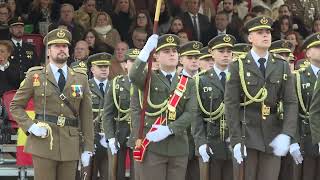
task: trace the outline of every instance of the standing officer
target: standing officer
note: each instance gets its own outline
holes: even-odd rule
[[[85,74],[80,71],[73,70],[67,67],[66,62],[69,56],[68,46],[71,40],[71,33],[64,29],[55,29],[47,34],[44,40],[48,45],[48,50],[49,64],[45,67],[35,67],[28,70],[26,78],[20,87],[12,101],[10,109],[13,116],[20,126],[28,136],[25,151],[33,155],[33,162],[35,173],[35,180],[66,180],[75,179],[77,161],[81,155],[82,166],[85,167],[89,165],[89,161],[93,151],[93,130],[92,107],[91,95],[87,78]],[[30,98],[33,98],[35,106],[35,120],[33,121],[29,118],[24,109]]]
[[[195,138],[196,146],[201,157],[199,160],[200,168],[200,180],[210,179],[213,180],[233,180],[232,169],[232,161],[230,149],[230,140],[228,131],[226,125],[224,113],[224,101],[223,103],[225,89],[226,75],[228,71],[228,66],[232,59],[232,48],[236,40],[232,35],[225,34],[214,37],[208,44],[212,57],[216,60],[213,68],[205,72],[200,74],[196,78],[197,97],[199,106],[198,116],[194,126],[193,133]]]
[[[128,75],[119,75],[114,78],[107,94],[106,99],[104,106],[104,128],[106,136],[109,142],[110,149],[113,156],[117,156],[117,167],[111,167],[117,169],[117,176],[116,174],[118,180],[125,180],[126,159],[127,149],[130,152],[131,162],[133,161],[132,156],[132,149],[128,148],[127,144],[126,144],[130,135],[130,125],[131,121],[130,116],[130,98],[133,92],[133,88],[131,82]],[[133,65],[135,58],[139,55],[140,51],[139,49],[129,49],[127,52],[125,57],[127,69],[129,72]],[[131,175],[135,174],[131,169]],[[132,163],[131,167],[134,165]]]
[[[236,44],[235,44],[232,50],[233,52],[233,59],[237,59],[240,56],[246,56],[248,52],[249,52],[252,47],[250,44],[244,43],[238,43]]]
[[[202,47],[204,48],[200,49],[201,55],[199,57],[199,67],[200,71],[204,71],[208,70],[212,68],[214,64],[214,60],[211,55],[208,51],[208,47]]]
[[[160,70],[151,72],[150,88],[150,92],[147,98],[147,102],[146,115],[144,125],[144,134],[146,138],[142,140],[137,140],[137,147],[134,156],[136,160],[140,161],[141,180],[184,180],[188,161],[188,140],[186,130],[194,119],[194,115],[197,111],[195,92],[193,80],[185,76],[179,76],[176,72],[176,67],[178,63],[178,56],[177,47],[179,44],[179,38],[171,34],[161,35],[158,42],[158,35],[151,36],[137,58],[134,65],[129,74],[133,84],[142,91],[144,87],[146,76],[145,66],[152,50],[156,48],[155,58],[159,63]],[[149,130],[153,127],[154,131]]]
[[[297,121],[297,114],[298,108],[293,79],[288,63],[280,56],[268,52],[271,42],[271,31],[272,18],[262,16],[254,18],[247,22],[245,26],[249,32],[248,39],[252,44],[252,48],[245,57],[240,58],[231,64],[229,68],[230,73],[227,77],[225,96],[225,113],[229,128],[231,144],[233,148],[234,164],[234,178],[239,178],[239,176],[244,174],[246,180],[264,180],[277,179],[279,174],[281,157],[286,155],[289,149],[290,139],[295,136]],[[284,109],[283,120],[280,119],[277,112],[277,107],[282,100]],[[245,170],[240,173],[239,169],[244,160]]]
[[[11,36],[11,40],[14,46],[14,50],[11,57],[10,64],[16,69],[19,80],[15,85],[17,89],[19,88],[20,84],[23,80],[25,78],[25,74],[28,70],[30,68],[39,65],[40,63],[37,56],[34,46],[28,43],[22,41],[22,38],[24,34],[24,22],[22,18],[20,17],[13,17],[9,22],[9,28]]]
[[[320,169],[320,159],[319,155],[320,151],[319,145],[320,139],[320,135],[319,131],[320,127],[319,114],[320,113],[319,108],[320,101],[319,94],[319,90],[320,84],[319,80],[320,60],[319,49],[320,51],[320,35],[318,32],[307,37],[303,45],[304,49],[306,49],[306,56],[311,64],[303,71],[298,72],[301,76],[301,87],[298,91],[298,97],[300,105],[299,117],[300,133],[301,138],[300,143],[302,150],[304,153],[304,157],[302,174],[303,180],[314,180],[319,178],[320,174],[319,167]],[[310,105],[309,114],[309,120],[307,116],[308,112],[308,108]],[[299,95],[299,90],[302,92]],[[297,77],[297,83],[298,81],[298,75]]]
[[[91,164],[93,170],[92,174],[93,180],[97,180],[98,174],[100,174],[100,180],[108,180],[108,144],[106,140],[104,131],[102,123],[103,111],[104,111],[103,107],[105,102],[105,95],[109,88],[108,78],[110,62],[112,57],[109,53],[98,53],[88,57],[88,61],[90,61],[92,65],[91,69],[92,75],[93,73],[93,78],[89,80],[89,83],[92,94],[91,93],[92,101],[92,106],[94,127],[95,137],[95,153],[93,157],[93,164]]]
[[[283,57],[289,64],[289,66],[292,73],[294,70],[294,60],[295,62],[294,56],[291,49],[292,49],[293,45],[292,43],[286,40],[278,40],[273,42],[272,41],[271,47],[269,49],[270,52],[273,53],[277,54]]]

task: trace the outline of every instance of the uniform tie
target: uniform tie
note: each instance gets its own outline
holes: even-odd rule
[[[220,80],[222,84],[223,88],[225,88],[226,77],[226,73],[224,72],[220,72],[221,79]]]
[[[99,88],[102,95],[103,97],[104,95],[104,90],[103,86],[104,88],[104,83],[100,82],[102,83],[99,83]]]
[[[19,52],[21,49],[21,45],[18,41],[16,44],[18,49]]]
[[[65,77],[63,73],[63,70],[62,69],[58,69],[58,71],[60,74],[58,81],[58,85],[61,92],[62,92],[66,83]]]
[[[261,58],[257,61],[260,63],[260,67],[259,68],[261,72],[263,75],[264,78],[265,76],[265,72],[266,70],[265,65],[266,59],[265,58]]]
[[[171,80],[172,76],[173,75],[170,74],[166,75],[166,77],[170,84],[171,84]]]

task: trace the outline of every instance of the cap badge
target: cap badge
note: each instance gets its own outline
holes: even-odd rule
[[[195,49],[199,49],[200,48],[200,44],[196,42],[196,43],[193,44],[193,48]]]
[[[231,41],[231,37],[227,35],[223,38],[223,41],[227,43]]]
[[[260,21],[260,23],[264,25],[268,23],[268,19],[265,17],[263,17]]]
[[[64,38],[65,36],[65,32],[63,30],[59,30],[57,33],[57,37],[60,38]]]
[[[174,37],[173,36],[169,36],[166,38],[166,42],[169,43],[173,43],[174,41]]]

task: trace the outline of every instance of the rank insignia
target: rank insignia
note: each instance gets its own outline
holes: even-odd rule
[[[40,82],[39,78],[40,80],[39,74],[34,74],[33,77],[33,87],[37,87],[40,86]]]
[[[26,51],[27,58],[30,59],[31,59],[33,55],[33,51]]]
[[[74,97],[82,97],[83,94],[82,89],[82,85],[71,85],[72,95]]]

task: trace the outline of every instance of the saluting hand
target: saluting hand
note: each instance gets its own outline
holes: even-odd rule
[[[150,54],[157,46],[159,36],[157,34],[153,34],[153,35],[149,37],[145,45],[141,51],[140,52],[138,56],[138,60],[139,59],[144,62],[147,62],[148,58],[149,58]]]

